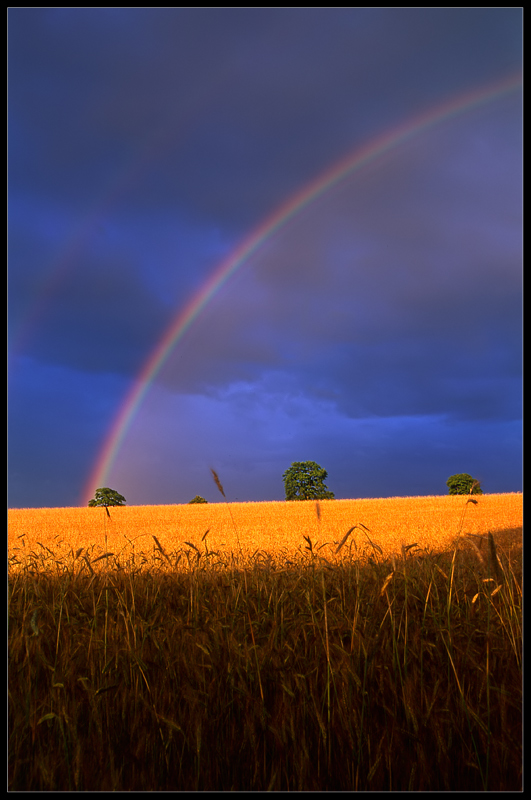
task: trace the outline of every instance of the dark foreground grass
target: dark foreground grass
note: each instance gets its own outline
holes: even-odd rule
[[[285,570],[261,552],[241,570],[233,559],[211,567],[191,549],[183,572],[161,569],[175,562],[161,550],[161,561],[136,569],[115,563],[100,571],[80,559],[45,571],[28,569],[9,572],[9,789],[18,790],[522,790],[521,651],[521,532],[463,539],[446,553],[428,553],[414,546],[404,549],[401,557],[383,563],[376,550],[371,563],[363,565],[349,557],[331,569],[309,546],[307,560]]]

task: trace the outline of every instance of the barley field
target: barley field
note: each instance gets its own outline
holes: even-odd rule
[[[104,508],[16,509],[8,510],[8,554],[11,566],[23,565],[32,559],[50,567],[78,554],[81,563],[92,562],[109,552],[115,563],[140,566],[158,560],[162,566],[184,567],[188,562],[184,555],[195,547],[199,552],[208,553],[212,564],[230,554],[242,561],[260,553],[280,566],[296,562],[308,551],[332,562],[348,553],[358,559],[367,559],[375,550],[384,557],[399,555],[406,546],[435,550],[449,546],[456,537],[521,528],[523,513],[522,494],[511,493],[498,495],[410,497],[376,499],[276,502],[220,503],[195,505],[110,507],[108,515]],[[338,554],[337,549],[351,528]]]
[[[241,503],[176,506],[47,509],[9,510],[8,519],[8,787],[9,791],[522,791],[522,498],[521,494],[277,503]]]

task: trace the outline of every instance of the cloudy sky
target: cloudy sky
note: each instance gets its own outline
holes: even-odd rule
[[[522,243],[522,13],[520,8],[156,9],[11,8],[8,13],[9,81],[9,507],[81,506],[101,484],[118,490],[131,505],[186,503],[198,493],[211,502],[221,501],[209,469],[216,469],[229,500],[283,500],[283,472],[295,461],[315,460],[328,471],[327,487],[339,498],[445,494],[449,475],[469,471],[487,492],[521,491]],[[124,407],[168,331],[249,239],[266,230],[258,245],[219,286],[166,355],[114,446],[108,450]],[[347,159],[358,165],[268,233],[267,221]],[[376,154],[373,144],[383,137],[391,144]],[[411,135],[393,140],[404,125]],[[106,472],[98,471],[107,447]],[[356,153],[373,153],[358,164]],[[437,122],[422,126],[431,113]]]

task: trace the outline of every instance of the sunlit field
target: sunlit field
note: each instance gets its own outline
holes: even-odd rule
[[[8,513],[9,656],[9,789],[32,791],[280,790],[509,791],[522,788],[522,494],[129,507],[12,510]]]
[[[500,494],[469,497],[452,496],[292,502],[222,503],[194,505],[110,507],[108,515],[104,508],[17,509],[8,511],[8,550],[11,565],[34,563],[41,568],[59,567],[78,553],[79,567],[87,566],[107,552],[112,564],[138,567],[154,562],[167,567],[182,568],[189,563],[185,553],[203,552],[213,565],[218,557],[221,564],[231,553],[241,564],[259,554],[281,566],[298,561],[310,548],[322,558],[332,561],[347,554],[365,560],[376,551],[385,558],[401,553],[403,546],[413,545],[417,548],[440,549],[449,546],[456,537],[468,534],[476,535],[522,527],[522,494]],[[352,527],[351,531],[337,555],[338,546]]]

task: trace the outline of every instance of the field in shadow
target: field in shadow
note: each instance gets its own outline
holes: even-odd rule
[[[412,545],[394,559],[383,559],[376,548],[368,563],[358,562],[345,544],[343,561],[330,566],[308,542],[290,568],[260,551],[243,564],[233,556],[210,558],[208,548],[189,547],[176,570],[173,556],[160,548],[152,562],[134,566],[103,558],[96,565],[79,557],[41,569],[35,565],[9,572],[9,789],[30,791],[93,790],[284,790],[505,791],[522,789],[522,530],[512,529],[482,536],[459,537],[445,552],[431,552]]]

